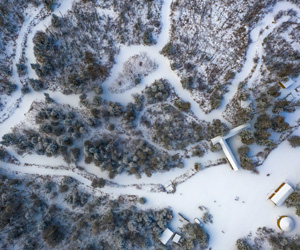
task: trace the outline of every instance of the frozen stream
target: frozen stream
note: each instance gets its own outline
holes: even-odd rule
[[[152,193],[145,190],[138,190],[133,187],[122,188],[112,187],[106,187],[101,190],[116,196],[123,194],[145,196],[148,202],[143,207],[164,207],[169,206],[173,209],[175,217],[171,226],[175,231],[180,224],[177,213],[181,212],[191,220],[195,217],[200,217],[204,214],[197,207],[203,205],[209,208],[209,212],[214,216],[214,222],[205,226],[211,235],[210,248],[215,249],[233,249],[235,240],[262,226],[276,228],[276,216],[282,214],[293,215],[293,210],[282,207],[274,207],[266,201],[266,196],[269,191],[274,188],[284,180],[288,179],[293,183],[297,183],[300,179],[300,174],[298,163],[300,149],[291,150],[285,141],[273,152],[260,169],[260,174],[256,175],[245,171],[232,172],[227,164],[210,168],[198,173],[183,184],[179,185],[175,194],[157,193]],[[282,23],[289,19],[285,16],[273,23],[275,15],[281,10],[287,10],[292,8],[297,11],[299,17],[300,9],[288,2],[278,2],[250,33],[252,41],[248,48],[245,63],[241,72],[237,74],[222,102],[222,107],[209,114],[205,115],[193,98],[190,92],[182,88],[179,77],[171,70],[169,60],[163,56],[159,52],[169,40],[170,22],[170,6],[173,0],[165,0],[162,9],[162,31],[156,45],[150,47],[141,45],[137,46],[122,46],[116,60],[116,64],[112,70],[111,75],[103,85],[104,89],[104,95],[106,99],[126,104],[132,100],[132,94],[140,92],[154,81],[160,78],[168,79],[179,96],[186,101],[191,103],[192,110],[197,118],[209,121],[217,118],[222,119],[221,114],[225,106],[235,94],[238,83],[248,77],[254,66],[253,58],[257,56],[261,59],[263,54],[262,43],[264,38]],[[122,70],[124,63],[132,56],[144,52],[159,65],[158,69],[147,77],[136,87],[121,94],[111,93],[108,88]],[[41,161],[45,161],[51,165],[59,165],[60,159],[52,160],[46,157],[30,157],[19,160],[23,163],[19,166],[1,164],[4,169],[32,174],[49,175],[66,175],[71,176],[85,185],[91,186],[91,181],[83,176],[70,170],[50,169],[38,167],[23,167],[27,160],[38,165]],[[120,175],[114,179],[117,183],[126,185],[135,184],[162,184],[179,176],[190,170],[197,158],[185,159],[185,168],[171,171],[163,174],[154,174],[151,179],[144,176],[139,180],[131,176]],[[0,137],[9,132],[11,128],[24,120],[24,115],[34,100],[44,100],[44,93],[32,93],[24,96],[12,115],[0,125]],[[44,25],[50,23],[50,17],[47,18],[35,26],[28,35],[28,45],[25,51],[28,65],[34,62],[32,38],[37,30],[44,29]],[[18,62],[22,50],[21,47],[24,35],[31,20],[38,13],[32,12],[25,21],[22,28],[17,42],[15,63]],[[66,103],[77,107],[79,100],[78,95],[65,96],[59,93],[51,93],[51,97],[60,103]],[[65,13],[71,6],[72,0],[66,1],[55,11]],[[91,172],[98,176],[107,177],[97,167],[84,166]],[[223,157],[222,153],[210,154],[204,159],[209,161],[218,157]],[[260,60],[251,79],[259,76]],[[15,64],[13,69],[15,80],[20,84]],[[295,231],[300,232],[300,219],[296,218],[297,227]],[[35,72],[29,67],[29,77],[35,77]],[[284,157],[290,160],[288,165],[283,161]],[[19,89],[14,98],[20,96]],[[238,201],[234,200],[236,196],[240,197]],[[300,135],[299,128],[295,133]]]

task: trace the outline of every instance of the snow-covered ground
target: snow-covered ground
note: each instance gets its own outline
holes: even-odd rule
[[[291,233],[300,232],[300,218],[294,217],[294,211],[283,206],[275,207],[267,199],[267,194],[287,179],[294,185],[300,182],[299,157],[300,149],[291,149],[287,142],[285,142],[275,149],[261,167],[258,175],[242,170],[234,173],[227,164],[208,168],[197,173],[183,183],[178,185],[175,194],[169,194],[162,192],[149,192],[149,188],[139,190],[131,184],[163,184],[170,180],[174,180],[180,176],[190,172],[193,168],[196,161],[207,164],[225,156],[221,152],[207,155],[201,159],[194,157],[184,160],[185,167],[162,174],[156,173],[150,179],[144,175],[138,180],[133,176],[119,175],[113,181],[121,185],[128,185],[121,187],[106,186],[101,190],[116,197],[122,194],[133,194],[146,197],[147,203],[142,207],[171,207],[175,216],[171,226],[175,231],[180,225],[178,212],[182,213],[191,220],[195,217],[201,218],[204,212],[199,210],[198,206],[205,206],[213,216],[213,223],[205,225],[211,237],[210,246],[214,249],[234,249],[235,240],[246,235],[251,231],[255,232],[258,227],[266,226],[276,228],[276,216],[281,215],[291,215],[296,221],[296,229]],[[227,104],[235,93],[238,84],[250,75],[252,70],[255,65],[253,60],[256,56],[260,59],[263,54],[262,43],[265,37],[290,17],[284,16],[274,23],[274,18],[280,10],[287,10],[292,8],[297,11],[299,16],[300,10],[294,5],[288,2],[278,2],[250,33],[252,43],[249,46],[243,68],[236,76],[222,102],[221,108],[212,112],[208,116],[203,112],[188,90],[183,89],[178,76],[171,70],[169,60],[159,53],[169,39],[170,21],[170,6],[173,0],[165,0],[162,10],[162,31],[156,45],[150,47],[141,45],[136,46],[121,46],[119,55],[109,77],[103,84],[105,99],[119,102],[125,105],[132,100],[132,94],[140,92],[156,80],[162,78],[169,80],[177,95],[191,103],[191,109],[197,118],[209,121],[216,119],[222,119],[221,114]],[[158,65],[157,69],[146,77],[135,87],[121,94],[111,93],[109,87],[116,79],[123,68],[123,64],[131,57],[144,52]],[[52,159],[45,156],[37,156],[27,155],[20,159],[21,165],[1,164],[3,168],[26,173],[46,175],[66,175],[71,176],[85,185],[91,186],[91,181],[71,167],[64,169],[30,166],[24,167],[25,163],[40,165],[61,166],[65,164],[61,158]],[[6,117],[0,125],[0,137],[9,132],[11,128],[24,120],[24,116],[33,101],[45,99],[43,93],[30,93],[21,98],[19,103],[15,104],[14,113]],[[27,36],[27,45],[25,52],[29,77],[36,78],[35,72],[31,69],[30,64],[35,62],[32,39],[36,31],[45,29],[51,19],[50,15],[31,28]],[[21,85],[16,69],[16,65],[21,55],[23,39],[30,23],[40,10],[36,9],[30,12],[24,23],[18,38],[13,74],[17,84]],[[55,101],[77,107],[79,102],[79,95],[65,95],[55,92],[50,95]],[[102,172],[97,167],[80,162],[79,165],[97,176],[107,178],[107,174]],[[63,14],[71,8],[72,0],[62,2],[62,4],[54,12]],[[261,60],[260,60],[249,82],[253,83],[254,79],[259,77],[259,72]],[[14,95],[14,104],[21,94],[20,88]],[[115,12],[99,10],[99,12],[114,16]],[[300,135],[299,129],[293,133]]]

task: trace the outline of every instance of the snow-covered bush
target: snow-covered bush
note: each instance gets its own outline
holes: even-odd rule
[[[156,80],[155,82],[145,89],[145,94],[147,98],[147,102],[150,104],[154,104],[154,103],[166,101],[168,97],[169,97],[171,93],[171,89],[170,85],[168,81],[164,79],[158,79],[160,80]]]
[[[242,142],[243,143],[247,145],[253,144],[255,141],[255,139],[252,131],[248,130],[242,130],[239,134],[240,137]]]
[[[224,136],[229,130],[229,129],[226,124],[222,123],[219,119],[214,119],[213,122],[208,124],[205,131],[204,135],[206,140],[210,140],[217,136]]]
[[[298,136],[292,136],[288,138],[288,140],[291,146],[295,148],[295,147],[299,147],[300,145],[300,137]]]
[[[243,146],[239,148],[238,151],[241,167],[244,169],[253,171],[255,168],[252,162],[251,158],[248,157],[248,154],[250,150],[248,146]]]

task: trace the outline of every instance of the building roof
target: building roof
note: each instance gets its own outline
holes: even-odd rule
[[[234,171],[240,170],[239,169],[239,164],[233,154],[231,150],[226,141],[226,139],[227,139],[234,136],[244,129],[249,127],[251,125],[247,124],[244,124],[234,128],[231,130],[224,136],[223,137],[219,136],[216,137],[211,140],[212,144],[220,143],[221,146],[230,164]]]
[[[290,79],[286,82],[279,82],[279,85],[283,88],[287,88],[293,84],[294,84],[294,81],[291,79]]]
[[[175,234],[172,240],[174,241],[172,242],[178,243],[181,238],[181,236],[179,234],[175,233]]]
[[[281,184],[270,197],[270,199],[275,205],[279,206],[283,204],[284,202],[288,197],[294,190],[290,185],[285,182]]]
[[[280,229],[284,231],[288,232],[293,230],[295,226],[295,224],[294,220],[290,217],[286,216],[281,216],[283,217],[280,217],[278,224]]]
[[[160,237],[159,239],[165,246],[167,243],[172,237],[174,233],[168,228],[167,227],[161,236]]]
[[[220,143],[225,154],[231,166],[234,171],[238,171],[240,167],[239,168],[239,164],[236,159],[229,147],[226,141],[222,138],[220,141]]]

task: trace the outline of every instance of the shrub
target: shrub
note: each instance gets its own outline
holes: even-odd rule
[[[272,96],[275,97],[281,96],[280,95],[280,91],[279,93],[280,88],[279,84],[276,84],[272,86],[273,87],[268,88],[267,93]]]
[[[93,186],[91,187],[98,188],[103,188],[105,186],[106,182],[106,180],[102,178],[94,178],[91,185]]]
[[[268,114],[265,113],[257,117],[256,124],[255,122],[254,127],[258,130],[266,130],[270,128],[271,128],[272,125],[270,117]]]
[[[141,204],[145,204],[147,200],[145,199],[147,198],[142,197],[140,198],[139,199],[139,203]]]
[[[195,223],[189,223],[185,225],[184,224],[182,232],[184,239],[185,239],[183,243],[183,249],[204,249],[208,246],[209,238],[210,238],[207,232],[199,225]]]
[[[237,250],[254,250],[254,248],[244,239],[238,239],[236,242],[236,246]]]
[[[197,172],[198,171],[202,169],[202,167],[201,163],[194,163],[194,168]]]
[[[241,139],[242,143],[243,143],[247,145],[253,144],[255,141],[255,140],[254,136],[252,132],[248,130],[244,130],[240,132],[239,135]]]
[[[214,119],[213,122],[208,125],[206,129],[206,139],[209,140],[210,140],[217,136],[224,136],[228,131],[229,130],[226,124],[222,123],[219,119]]]
[[[81,149],[77,147],[75,147],[70,150],[71,154],[71,157],[74,162],[77,162],[79,159],[81,151]]]
[[[272,121],[272,129],[277,132],[282,132],[288,130],[290,128],[289,124],[285,122],[284,117],[279,115],[276,115],[276,116],[272,118],[271,123]]]
[[[239,148],[238,149],[238,153],[241,155],[247,155],[248,154],[250,150],[248,146],[243,146]]]
[[[56,247],[64,238],[64,234],[60,226],[58,225],[49,225],[43,230],[42,235],[43,240],[52,248]]]
[[[39,91],[43,90],[44,86],[43,82],[39,80],[33,79],[29,79],[29,82],[30,86],[34,89],[32,90]]]
[[[153,103],[162,102],[166,100],[170,95],[171,90],[170,85],[168,81],[164,79],[161,79],[157,80],[150,86],[145,89],[145,93],[147,98],[148,103],[153,104]]]
[[[296,211],[295,211],[297,216],[300,216],[300,190],[298,189],[297,189],[286,199],[285,203],[287,207],[295,207]]]
[[[288,140],[290,144],[293,148],[298,147],[300,146],[300,136],[292,136],[288,138]]]
[[[192,150],[192,154],[193,158],[194,156],[201,157],[203,156],[205,152],[204,151],[200,146],[197,146],[193,148]]]
[[[184,112],[188,112],[190,110],[191,106],[192,105],[188,102],[186,102],[181,99],[177,99],[174,104],[178,109]]]
[[[250,150],[248,146],[243,146],[239,148],[238,151],[240,158],[240,163],[242,168],[246,170],[252,170],[250,171],[254,170],[254,166],[252,162],[251,158],[248,157],[248,154]]]
[[[276,101],[273,107],[272,112],[277,114],[283,111],[291,113],[295,111],[295,108],[290,106],[290,101],[284,100],[286,99],[284,99]]]
[[[64,184],[62,185],[60,185],[59,188],[59,192],[61,193],[65,193],[69,190],[69,186]]]
[[[30,93],[30,88],[27,86],[23,86],[21,89],[21,93],[24,95]]]

